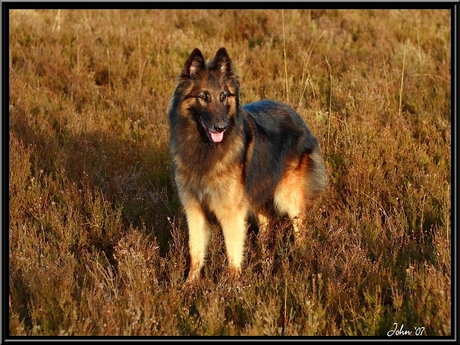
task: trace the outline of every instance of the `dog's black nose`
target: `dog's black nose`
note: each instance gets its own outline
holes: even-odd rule
[[[219,123],[221,124],[216,124],[214,125],[214,129],[215,131],[220,133],[226,130],[227,126],[227,123]]]

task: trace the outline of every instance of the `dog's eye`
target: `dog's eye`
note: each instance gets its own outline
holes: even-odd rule
[[[199,94],[198,97],[199,98],[204,101],[207,102],[209,102],[209,96],[207,94],[203,93],[201,94]]]
[[[221,102],[227,101],[226,100],[228,96],[227,92],[223,91],[225,92],[222,92],[220,98]]]

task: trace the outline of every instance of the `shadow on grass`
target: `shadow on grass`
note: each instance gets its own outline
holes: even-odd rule
[[[74,136],[61,127],[59,121],[54,121],[52,133],[39,132],[29,124],[25,113],[14,116],[14,121],[10,121],[10,136],[15,136],[27,147],[31,147],[31,175],[36,176],[41,172],[50,176],[65,193],[69,184],[75,183],[80,191],[86,192],[84,203],[92,203],[97,196],[109,203],[113,210],[121,210],[121,216],[124,229],[135,228],[156,238],[161,249],[161,255],[165,256],[169,250],[168,246],[171,239],[171,226],[167,218],[173,218],[180,213],[180,204],[173,186],[167,142],[159,144],[153,140],[157,133],[151,133],[152,139],[139,140],[117,137],[108,131],[94,131]],[[112,239],[96,240],[95,247],[104,251],[110,259],[115,244],[121,234]],[[86,212],[93,212],[87,206]],[[106,233],[113,234],[113,230]]]

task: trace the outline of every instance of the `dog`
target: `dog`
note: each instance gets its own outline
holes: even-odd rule
[[[213,59],[207,64],[199,48],[194,49],[185,64],[179,77],[169,106],[170,150],[174,178],[180,200],[186,214],[189,236],[190,267],[186,283],[192,282],[199,276],[204,265],[210,234],[210,219],[217,219],[223,233],[230,274],[240,277],[248,226],[248,217],[253,216],[257,220],[260,231],[265,231],[268,221],[269,210],[274,209],[278,214],[286,215],[292,220],[294,231],[299,232],[303,227],[308,206],[325,188],[327,181],[324,162],[320,149],[318,139],[314,136],[298,113],[288,105],[270,100],[259,101],[242,106],[240,102],[240,83],[226,49],[222,46]]]

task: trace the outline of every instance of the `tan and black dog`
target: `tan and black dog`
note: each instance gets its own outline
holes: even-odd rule
[[[266,226],[268,208],[272,208],[281,214],[287,214],[292,221],[295,232],[305,228],[304,220],[310,201],[325,189],[326,181],[325,167],[317,139],[310,131],[301,117],[289,106],[275,101],[264,100],[242,106],[239,97],[240,84],[225,48],[220,48],[212,60],[207,65],[199,49],[194,49],[184,66],[171,100],[169,114],[170,136],[170,149],[179,196],[187,217],[189,236],[190,266],[187,282],[191,282],[198,276],[204,264],[210,235],[210,228],[207,215],[213,214],[219,223],[223,232],[228,260],[231,272],[240,273],[241,269],[247,232],[247,220],[249,215],[257,216],[261,230]]]

